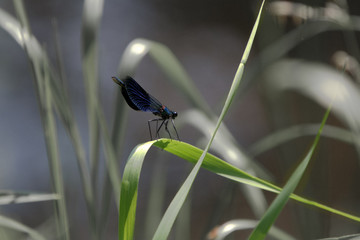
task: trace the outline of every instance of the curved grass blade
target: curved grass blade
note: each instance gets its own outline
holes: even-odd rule
[[[28,234],[29,236],[30,237],[35,240],[45,240],[46,238],[40,234],[38,232],[23,224],[14,220],[1,215],[0,216],[0,226],[8,228],[21,232]]]
[[[121,186],[120,202],[119,213],[119,240],[126,240],[133,239],[135,218],[136,214],[137,192],[140,173],[144,158],[149,148],[153,145],[155,141],[152,141],[136,146],[129,156],[128,162],[125,167],[122,181]]]
[[[142,165],[147,152],[152,145],[164,150],[181,158],[191,163],[196,164],[204,151],[187,143],[169,139],[161,139],[145,143],[135,147],[131,154],[125,167],[122,182],[120,200],[119,225],[119,239],[133,239],[133,234],[135,221],[137,198],[137,189]],[[280,192],[281,188],[271,183],[251,175],[235,167],[211,154],[207,153],[205,156],[201,167],[218,175],[237,182],[242,183],[265,190],[276,193]],[[290,198],[307,205],[322,209],[329,212],[342,216],[355,221],[360,222],[360,217],[356,216],[340,211],[319,203],[299,196],[291,193]]]
[[[280,193],[275,199],[261,219],[256,227],[251,234],[249,240],[255,240],[264,239],[266,236],[270,228],[274,223],[292,194],[300,181],[310,161],[316,147],[319,141],[323,128],[330,113],[331,105],[330,105],[323,118],[322,122],[315,139],[309,151],[303,160],[300,164],[296,169]]]

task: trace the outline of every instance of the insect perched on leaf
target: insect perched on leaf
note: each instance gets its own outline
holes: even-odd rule
[[[148,121],[148,125],[151,139],[152,141],[152,136],[150,124],[151,122],[156,121],[156,138],[159,138],[159,131],[164,124],[166,131],[171,139],[172,139],[170,132],[168,128],[168,123],[170,119],[174,129],[178,140],[179,138],[177,131],[175,127],[174,120],[177,116],[177,112],[171,110],[164,105],[159,102],[156,98],[147,93],[132,77],[128,76],[122,80],[116,77],[112,77],[112,80],[116,83],[121,86],[121,91],[124,98],[129,106],[133,109],[138,111],[151,112],[155,115],[159,117]],[[161,121],[159,128],[158,126],[158,122]]]

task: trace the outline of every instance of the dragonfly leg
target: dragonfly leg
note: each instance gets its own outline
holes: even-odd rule
[[[159,130],[158,126],[159,118],[156,122],[156,129],[155,127],[156,131],[156,138],[159,139],[160,137],[159,135],[159,131],[158,128]]]
[[[174,121],[175,120],[171,119],[172,124],[174,129],[177,136],[177,138],[180,142],[180,139],[177,131],[175,126]]]
[[[169,130],[168,129],[168,118],[165,122],[165,129],[169,136],[172,141],[172,138]]]
[[[151,140],[152,140],[152,136],[150,122],[154,121],[152,120],[148,120],[148,126]]]
[[[161,118],[156,118],[158,119],[154,119],[148,120],[148,126],[151,139],[152,140],[153,140],[152,136],[151,125],[150,123],[154,121],[156,121],[156,128],[157,132],[156,133],[156,137],[159,137],[158,131],[159,133],[159,131],[157,127],[158,125],[158,121],[163,119]]]
[[[157,127],[157,132],[156,133],[158,138],[160,138],[159,133],[160,130],[166,120],[165,118],[165,120],[161,119],[157,119],[159,122],[159,120],[163,120],[160,125],[158,129]]]

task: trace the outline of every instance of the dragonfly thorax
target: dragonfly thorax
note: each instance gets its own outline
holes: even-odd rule
[[[177,112],[172,111],[165,106],[162,106],[159,110],[158,112],[154,112],[154,115],[160,116],[163,119],[175,119],[177,116],[178,115]]]

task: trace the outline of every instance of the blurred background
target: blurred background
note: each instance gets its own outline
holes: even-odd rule
[[[315,156],[296,193],[354,215],[360,216],[359,149],[354,143],[359,137],[358,101],[359,97],[359,20],[360,2],[353,1],[267,1],[240,90],[225,120],[225,124],[243,151],[265,169],[275,184],[282,186],[309,149],[329,102],[328,92],[320,82],[328,86],[334,82],[341,84],[330,90],[344,88],[346,101],[335,105],[328,124],[347,131],[343,139],[340,135],[322,138]],[[191,1],[187,0],[121,1],[108,0],[104,2],[103,14],[99,31],[99,96],[108,122],[113,123],[118,89],[110,77],[117,74],[119,61],[127,45],[136,38],[144,38],[164,44],[175,54],[214,113],[219,115],[244,50],[259,8],[259,1]],[[33,77],[26,54],[8,34],[0,29],[0,190],[39,192],[52,192],[45,142],[35,91]],[[59,41],[66,74],[69,95],[87,155],[89,151],[88,125],[81,56],[81,33],[83,1],[56,0],[24,2],[33,34],[48,52],[51,62],[56,65],[54,30],[52,21],[56,21]],[[191,214],[187,236],[191,239],[204,239],[212,228],[232,219],[257,219],[238,185],[201,169],[191,194]],[[290,200],[275,225],[297,239],[312,239],[351,234],[360,232],[360,224]],[[180,140],[204,148],[203,133],[182,119],[182,113],[193,108],[181,92],[173,86],[150,58],[144,58],[136,72],[136,80],[150,93],[171,109],[178,112],[177,124]],[[192,167],[187,162],[154,148],[144,163],[139,189],[136,230],[136,239],[145,239],[146,220],[151,180],[156,173],[154,165],[160,162],[166,177],[164,211]],[[89,239],[89,227],[75,154],[66,132],[59,123],[58,128],[59,145],[65,184],[65,193],[69,216],[71,239]],[[36,229],[45,228],[53,215],[52,201],[22,204],[0,205],[0,213]],[[120,153],[122,173],[125,161],[135,146],[149,140],[147,122],[153,115],[132,111],[128,114],[126,137]],[[300,126],[299,135],[259,152],[256,144],[270,134],[293,126]],[[110,213],[103,239],[117,239],[117,215],[115,203],[111,200]],[[1,9],[16,17],[12,0],[0,1]],[[244,231],[232,235],[233,239],[244,239],[250,231]],[[275,198],[275,194],[265,193],[268,202]],[[104,161],[101,156],[100,175],[104,173]],[[179,239],[177,234],[173,233],[171,239]]]

